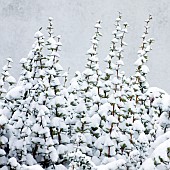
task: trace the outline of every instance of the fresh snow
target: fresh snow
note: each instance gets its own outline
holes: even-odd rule
[[[47,28],[48,36],[46,40],[40,28],[35,34],[35,41],[27,57],[20,60],[22,71],[18,83],[10,73],[12,59],[8,58],[7,63],[2,69],[0,82],[0,170],[12,169],[17,170],[80,170],[84,169],[99,170],[123,170],[127,169],[132,170],[170,170],[170,96],[163,90],[156,87],[149,87],[147,80],[147,75],[149,71],[147,63],[152,46],[153,39],[147,39],[147,34],[151,17],[145,22],[145,29],[135,65],[136,69],[133,75],[128,78],[122,68],[124,65],[124,50],[127,45],[125,39],[127,31],[128,23],[121,23],[122,19],[121,12],[118,17],[116,20],[109,52],[105,60],[106,66],[103,72],[100,69],[98,54],[98,47],[100,47],[101,29],[101,21],[97,21],[95,25],[95,32],[91,40],[91,45],[87,53],[87,61],[85,65],[85,70],[81,72],[77,71],[72,79],[69,81],[69,68],[66,73],[60,63],[61,37],[54,34],[53,22],[53,18],[49,17],[49,24]]]

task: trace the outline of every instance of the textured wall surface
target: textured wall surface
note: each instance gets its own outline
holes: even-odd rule
[[[5,62],[5,58],[9,56],[13,58],[14,62],[12,71],[13,75],[19,75],[21,68],[18,62],[22,57],[26,57],[34,40],[33,35],[42,25],[45,34],[48,23],[47,19],[50,16],[54,18],[55,34],[62,34],[62,41],[63,45],[61,55],[61,63],[66,70],[70,66],[72,75],[77,70],[83,71],[87,56],[85,54],[90,45],[90,39],[93,34],[94,29],[93,27],[97,19],[101,19],[103,28],[102,30],[103,36],[100,43],[100,47],[99,56],[102,67],[104,68],[103,60],[108,53],[111,39],[112,39],[111,33],[114,25],[114,21],[117,16],[117,11],[121,11],[123,14],[123,20],[128,22],[130,26],[128,35],[126,37],[126,41],[129,45],[126,48],[124,61],[126,65],[124,68],[128,75],[132,74],[135,69],[133,65],[137,57],[137,51],[141,41],[140,37],[141,37],[143,31],[144,21],[150,13],[154,16],[151,25],[150,35],[156,40],[153,47],[153,50],[150,54],[150,60],[148,64],[150,69],[150,73],[148,79],[151,86],[156,86],[170,92],[170,30],[170,0],[104,0],[47,0],[49,1],[41,0],[0,0],[0,67],[1,68]]]

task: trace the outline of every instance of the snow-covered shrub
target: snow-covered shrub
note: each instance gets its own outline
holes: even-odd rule
[[[11,67],[12,59],[8,57],[7,64],[3,68],[2,75],[0,81],[0,169],[5,170],[9,169],[14,170],[32,170],[36,169],[55,170],[63,169],[76,170],[86,169],[97,170],[101,169],[112,170],[157,170],[170,169],[170,122],[170,96],[164,91],[158,88],[149,87],[147,80],[147,76],[149,69],[146,64],[149,58],[149,53],[152,49],[153,38],[148,38],[149,25],[152,19],[151,14],[145,22],[145,28],[142,38],[142,43],[137,53],[138,58],[134,64],[136,68],[135,73],[128,78],[122,68],[125,64],[123,60],[125,47],[127,46],[125,39],[128,27],[128,22],[122,22],[122,16],[120,12],[116,20],[109,53],[105,59],[106,67],[103,72],[100,68],[98,55],[99,41],[101,37],[101,20],[97,21],[95,25],[95,33],[91,40],[91,46],[87,53],[87,61],[84,72],[76,71],[73,78],[68,78],[68,72],[63,73],[64,69],[60,64],[61,35],[54,36],[53,18],[49,17],[49,24],[47,28],[48,38],[45,38],[41,27],[34,35],[35,40],[29,53],[27,58],[22,58],[20,62],[22,69],[18,82],[8,73]]]
[[[79,135],[78,135],[75,143],[75,147],[73,151],[69,153],[68,152],[67,159],[68,159],[70,163],[69,164],[69,170],[78,170],[76,169],[83,170],[96,170],[96,167],[94,163],[92,162],[91,157],[87,156],[85,155],[87,154],[83,154],[81,150],[82,150],[82,148],[80,144],[81,144],[82,140],[81,136]],[[85,145],[84,147],[86,147]]]

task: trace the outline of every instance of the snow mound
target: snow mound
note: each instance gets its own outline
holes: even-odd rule
[[[23,166],[22,170],[23,169],[24,170],[45,170],[39,165],[33,165],[31,166]]]
[[[6,97],[8,100],[19,99],[24,95],[25,88],[24,90],[23,86],[16,86],[16,87],[11,89],[6,95]]]

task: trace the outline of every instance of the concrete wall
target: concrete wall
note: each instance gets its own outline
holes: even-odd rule
[[[126,47],[125,56],[125,63],[126,65],[124,69],[128,75],[132,74],[135,68],[134,68],[133,64],[137,57],[136,51],[137,51],[141,41],[140,36],[142,35],[144,22],[150,13],[153,15],[153,20],[151,26],[150,34],[156,41],[153,47],[153,50],[150,54],[150,60],[148,64],[150,69],[149,82],[151,86],[156,86],[170,92],[170,55],[169,57],[170,49],[170,0],[99,0],[0,0],[0,67],[1,68],[5,62],[5,58],[9,56],[13,58],[14,62],[12,71],[14,75],[19,75],[21,68],[18,62],[22,57],[26,57],[34,40],[33,35],[42,25],[44,33],[48,24],[47,20],[49,16],[54,17],[55,34],[62,34],[62,41],[63,45],[61,55],[61,63],[66,70],[70,66],[72,75],[77,70],[83,71],[87,56],[85,54],[90,45],[90,39],[93,34],[95,21],[99,19],[103,20],[103,38],[101,38],[99,56],[101,65],[104,67],[103,61],[109,50],[110,41],[112,38],[111,33],[113,29],[114,20],[117,16],[117,11],[121,11],[123,14],[123,20],[128,22],[130,25],[129,32],[125,39],[129,46]]]

